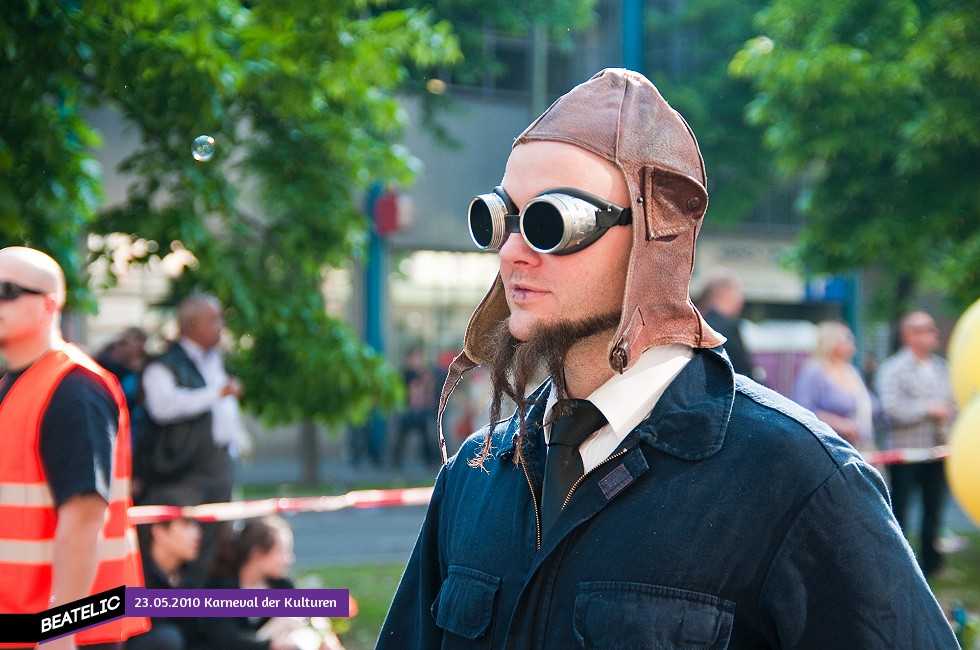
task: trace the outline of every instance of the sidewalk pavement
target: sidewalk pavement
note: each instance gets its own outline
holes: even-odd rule
[[[407,486],[430,486],[434,483],[439,466],[427,466],[418,461],[408,462],[398,468],[365,462],[356,465],[344,459],[333,457],[322,458],[319,464],[319,484],[330,485],[367,487],[374,485],[381,487],[396,481]],[[302,475],[302,469],[296,457],[273,457],[265,456],[239,462],[236,474],[238,486],[258,486],[299,485]]]

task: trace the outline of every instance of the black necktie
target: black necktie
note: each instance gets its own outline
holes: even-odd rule
[[[569,399],[569,410],[552,423],[543,484],[541,512],[542,536],[546,533],[557,518],[572,486],[584,473],[579,447],[582,442],[606,423],[606,419],[594,404],[587,400]]]

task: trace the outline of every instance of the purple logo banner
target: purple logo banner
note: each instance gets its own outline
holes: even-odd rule
[[[229,617],[349,617],[349,590],[345,589],[162,589],[126,588],[125,616],[222,618]]]

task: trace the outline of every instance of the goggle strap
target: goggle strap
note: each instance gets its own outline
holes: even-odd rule
[[[619,225],[628,225],[632,223],[632,212],[630,208],[620,210],[606,209],[597,209],[596,214],[596,228],[606,228]]]

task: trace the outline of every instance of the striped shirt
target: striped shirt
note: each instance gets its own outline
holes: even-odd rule
[[[941,422],[929,416],[928,411],[931,405],[938,401],[953,403],[952,387],[946,362],[935,354],[924,360],[919,360],[906,347],[881,363],[876,376],[876,387],[887,424],[889,447],[894,448],[927,448],[947,443],[952,420]]]

